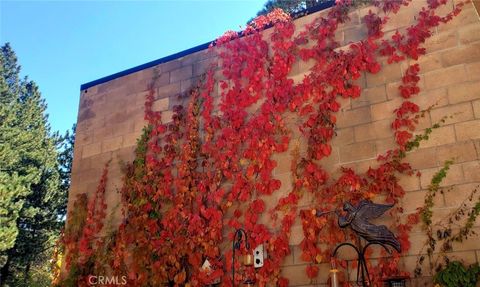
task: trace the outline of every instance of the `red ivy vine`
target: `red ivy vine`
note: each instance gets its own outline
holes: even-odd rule
[[[305,272],[312,280],[318,276],[318,263],[328,262],[331,249],[341,241],[352,239],[352,235],[338,228],[332,220],[315,217],[316,212],[338,208],[346,201],[355,202],[384,195],[386,202],[397,203],[405,193],[397,177],[402,174],[413,176],[415,171],[404,160],[406,152],[412,149],[413,132],[420,116],[420,108],[409,100],[419,93],[419,64],[412,64],[406,71],[399,89],[404,102],[396,109],[392,129],[398,146],[378,157],[378,165],[361,174],[350,168],[343,168],[337,179],[322,164],[322,159],[329,157],[332,151],[331,140],[335,137],[336,113],[341,109],[340,98],[358,99],[362,91],[357,81],[363,73],[381,73],[382,66],[377,57],[384,56],[388,64],[410,59],[416,60],[426,52],[422,46],[434,27],[447,22],[460,12],[461,4],[445,16],[437,16],[434,11],[447,0],[428,0],[428,5],[419,12],[416,23],[403,34],[397,31],[390,39],[384,38],[382,27],[389,21],[387,15],[409,5],[409,0],[376,0],[371,2],[384,14],[370,12],[363,19],[368,31],[368,38],[342,49],[334,37],[340,24],[347,22],[351,1],[338,1],[334,7],[296,33],[292,19],[280,10],[257,18],[240,34],[228,31],[212,45],[219,58],[218,66],[214,65],[199,84],[190,91],[188,107],[175,106],[171,123],[161,123],[161,113],[152,110],[155,94],[152,88],[146,99],[145,115],[148,125],[138,143],[135,162],[127,167],[121,192],[124,220],[116,234],[111,265],[113,272],[121,275],[128,274],[128,286],[154,286],[167,283],[172,286],[202,286],[221,279],[223,286],[231,286],[231,245],[234,229],[242,227],[249,234],[251,247],[266,243],[268,258],[255,275],[258,285],[288,286],[288,281],[281,273],[282,260],[291,252],[289,244],[291,229],[298,217],[301,221],[304,237],[300,245],[302,261],[310,262]],[[279,191],[282,183],[272,175],[277,165],[274,154],[292,152],[294,159],[291,164],[292,183],[289,194],[279,199],[274,208],[268,209],[264,198]],[[102,228],[98,223],[104,214],[90,212],[96,208],[90,205],[87,221],[92,221],[80,237],[80,265],[93,253],[92,236]],[[418,222],[418,213],[402,217],[402,208],[397,206],[390,215],[395,218],[392,225],[401,242],[404,253],[410,246],[408,235],[413,225]],[[377,286],[383,276],[403,274],[397,267],[401,254],[385,257],[376,265],[372,267]],[[296,83],[288,77],[297,61],[314,61],[314,65],[300,82]],[[306,193],[312,193],[314,208],[299,210],[299,202]],[[294,137],[308,144],[305,151],[293,145]],[[272,224],[268,226],[261,222],[261,215],[267,214]],[[207,271],[200,268],[207,258],[213,268]],[[265,36],[261,31],[272,25],[271,35]],[[215,75],[216,68],[221,74],[220,81]],[[242,269],[237,259],[236,271]]]

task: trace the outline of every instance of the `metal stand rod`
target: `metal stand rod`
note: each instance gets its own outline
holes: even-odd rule
[[[241,228],[236,230],[234,235],[232,249],[233,250],[232,257],[232,286],[234,287],[235,285],[235,251],[236,249],[240,250],[242,241],[242,234],[245,239],[245,246],[248,250],[250,247],[248,241],[248,237],[246,232],[242,229]]]
[[[383,244],[379,242],[371,242],[367,243],[364,247],[359,248],[351,243],[345,242],[338,245],[334,250],[331,257],[335,257],[337,252],[341,247],[345,246],[349,246],[353,248],[356,252],[358,257],[357,278],[356,283],[360,286],[366,287],[367,286],[372,286],[372,284],[368,270],[365,257],[365,253],[367,248],[371,245],[380,245],[389,253],[391,253],[389,249]]]

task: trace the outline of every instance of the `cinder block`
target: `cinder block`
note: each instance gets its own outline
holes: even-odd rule
[[[167,123],[172,121],[173,111],[169,110],[162,112],[161,117],[162,124],[163,123]]]
[[[472,82],[467,82],[451,86],[448,87],[448,98],[451,105],[456,103],[480,99],[480,81],[476,81]]]
[[[193,87],[194,81],[192,79],[194,78],[191,78],[181,81],[181,94],[188,93]]]
[[[300,59],[299,59],[292,65],[292,69],[290,70],[289,77],[292,76],[305,73],[305,72],[310,70],[316,63],[317,62],[313,59],[311,59],[307,61],[303,61]]]
[[[355,141],[358,142],[385,138],[390,137],[394,134],[391,128],[391,120],[386,119],[384,120],[376,121],[374,122],[357,126],[354,128],[355,134]]]
[[[343,43],[345,44],[357,42],[367,38],[367,27],[364,25],[359,25],[354,27],[343,30],[344,35],[344,39]]]
[[[417,1],[413,1],[413,3],[411,3],[407,9],[401,9],[397,12],[399,13],[389,15],[389,19],[390,18],[384,26],[384,31],[389,31],[397,29],[401,27],[409,26],[415,23],[415,16],[416,18],[418,12],[416,7],[414,5],[418,0]]]
[[[210,58],[194,63],[193,66],[193,76],[199,76],[207,72],[210,67],[215,68],[217,65],[218,59],[216,58]]]
[[[419,74],[422,74],[442,68],[443,67],[441,59],[441,53],[437,52],[433,53],[429,53],[425,55],[418,57],[420,58],[416,61],[413,60],[409,62],[409,66],[413,64],[418,63],[420,67],[420,71]],[[405,71],[408,67],[405,62],[402,70]]]
[[[158,66],[161,70],[162,73],[168,72],[179,68],[182,66],[182,60],[180,59],[175,59],[177,60],[170,61],[162,64]]]
[[[478,250],[479,246],[480,238],[478,234],[478,233],[461,242],[453,242],[453,249],[455,252],[454,251],[453,255],[457,255],[457,258],[461,259],[467,264],[471,264],[476,263],[476,257],[475,252],[472,251]],[[468,252],[458,252],[457,254],[457,251],[470,251]],[[476,232],[479,229],[475,229]]]
[[[106,124],[105,125],[106,127],[114,123],[119,123],[130,120],[129,119],[128,116],[126,112],[126,107],[122,108],[124,109],[117,110],[105,116],[105,120]]]
[[[140,136],[140,133],[136,132],[131,132],[133,133],[124,134],[123,137],[123,147],[136,146],[137,140]]]
[[[103,167],[103,165],[101,168],[99,167],[89,169],[81,172],[76,175],[76,182],[81,185],[87,185],[90,183],[93,185],[98,185],[99,179],[100,181],[101,171]],[[93,193],[95,190],[93,189],[91,189],[86,191],[89,193]]]
[[[480,138],[480,120],[474,120],[472,121],[464,122],[455,124],[455,130],[456,136],[458,141],[463,141],[471,139],[475,139]]]
[[[135,158],[135,150],[136,146],[132,146],[128,147],[126,146],[119,149],[117,150],[112,152],[112,159],[116,160],[118,163],[123,162],[128,162],[126,163],[133,161]],[[120,165],[119,167],[120,167],[119,171],[122,172],[122,174],[119,175],[123,177],[123,172]],[[125,139],[124,137],[124,141],[125,143]]]
[[[348,14],[349,20],[348,20],[344,23],[340,23],[338,26],[338,30],[336,31],[341,31],[358,26],[360,24],[360,19],[357,11],[353,11]]]
[[[360,108],[354,109],[342,112],[337,113],[337,127],[341,128],[346,127],[355,126],[360,124],[369,122],[371,119],[370,108],[368,107],[362,107]]]
[[[432,130],[434,131],[430,134],[429,139],[420,143],[420,148],[424,148],[428,147],[445,145],[446,144],[450,144],[455,142],[455,132],[452,124],[447,126],[443,126],[439,128]],[[423,133],[423,131],[422,131],[418,133]]]
[[[102,150],[103,154],[105,152],[113,151],[121,148],[122,146],[123,140],[123,136],[119,136],[115,137],[108,139],[102,141]]]
[[[413,274],[417,264],[418,256],[406,256],[401,259],[401,270],[405,272],[409,272],[409,274],[413,275],[411,276],[415,281],[419,281],[422,279],[420,278],[414,278]],[[413,286],[417,287],[424,286],[433,286],[431,278],[426,279],[428,280],[422,281],[422,283],[417,283],[410,285],[407,282],[407,286]],[[423,271],[423,275],[431,275],[431,273],[429,269],[428,257],[427,257],[423,265],[424,267],[422,271]]]
[[[163,86],[158,88],[156,93],[155,98],[158,99],[166,97],[170,97],[179,94],[181,91],[181,84],[180,82],[176,82],[168,85]]]
[[[398,82],[394,82],[388,83],[386,85],[386,91],[387,97],[389,100],[394,99],[400,97],[400,95],[399,86],[402,84],[401,81],[396,81]]]
[[[480,171],[479,173],[480,167],[480,163],[477,159],[476,161],[474,161],[463,163],[463,169],[465,177],[465,182],[480,182]]]
[[[372,158],[376,156],[376,147],[374,142],[363,142],[361,143],[357,143],[350,145],[340,147],[340,163],[345,163],[365,159]]]
[[[395,98],[395,99],[380,103],[376,104],[370,106],[372,119],[374,121],[388,119],[394,118],[395,117],[394,110],[400,107],[403,101],[401,98]]]
[[[412,168],[417,169],[417,170],[436,167],[438,165],[436,147],[431,147],[429,148],[417,149],[413,151],[408,153],[405,159],[405,161],[411,164]],[[441,158],[439,163],[443,163],[445,159]]]
[[[274,175],[278,175],[291,172],[291,167],[292,159],[293,159],[291,155],[287,153],[283,153],[279,154],[275,154],[272,158],[276,161],[277,165],[274,170]]]
[[[425,89],[429,90],[452,85],[466,81],[467,77],[464,66],[462,65],[455,66],[436,71],[425,74]]]
[[[78,144],[79,147],[87,144],[91,144],[93,141],[93,131],[89,130],[85,131],[77,132],[75,136],[75,146],[77,146]]]
[[[391,82],[398,81],[402,76],[401,69],[401,65],[400,63],[396,63],[394,64],[390,64],[384,65],[380,71],[376,74],[367,73],[366,79],[368,87],[372,87],[380,85]]]
[[[476,160],[477,156],[475,145],[473,141],[467,141],[463,142],[457,142],[453,144],[441,146],[437,147],[437,162],[442,163],[446,159],[453,159],[457,163]]]
[[[289,241],[289,245],[299,245],[304,238],[303,229],[302,225],[298,224],[294,224],[291,228]]]
[[[289,79],[292,79],[295,86],[303,82],[304,78],[310,74],[310,72],[305,72],[303,73],[299,73],[292,76],[289,76]]]
[[[476,119],[480,119],[480,100],[479,100],[472,102],[472,103],[474,111],[474,114]]]
[[[412,193],[420,189],[420,181],[418,176],[414,175],[399,175],[399,183],[405,191],[408,191],[408,193]],[[413,210],[410,211],[414,211],[414,208]],[[404,211],[407,212],[408,214],[408,211]]]
[[[106,138],[111,137],[112,135],[112,130],[109,125],[109,127],[100,127],[93,130],[93,142],[99,142]]]
[[[402,206],[405,213],[412,213],[416,212],[418,208],[422,208],[425,204],[425,197],[427,194],[426,190],[422,190],[420,191],[412,191],[405,193],[405,195],[402,199]],[[442,195],[439,193],[435,196],[434,200],[434,204],[435,208],[438,208],[443,207],[443,199]]]
[[[449,169],[446,176],[440,185],[441,186],[448,186],[456,184],[462,184],[464,179],[463,172],[461,164],[452,164]],[[433,169],[421,170],[422,175],[421,176],[421,187],[424,189],[428,188],[434,175],[437,173],[440,168],[435,168]],[[449,159],[444,159],[447,160]]]
[[[86,158],[90,157],[94,155],[100,154],[102,152],[101,148],[101,144],[100,142],[96,142],[94,143],[85,145],[84,147],[83,145],[82,158]]]
[[[165,111],[169,109],[169,99],[167,96],[166,98],[162,98],[157,100],[153,102],[152,109],[154,111]]]
[[[455,17],[449,22],[447,24],[441,25],[437,28],[440,32],[454,29],[458,29],[459,27],[463,27],[473,23],[478,23],[478,15],[472,3],[472,2],[465,4],[460,14]]]
[[[467,73],[469,78],[468,79],[473,81],[474,80],[480,80],[480,62],[476,62],[472,63],[468,63],[466,66]]]
[[[469,44],[476,41],[480,40],[480,23],[475,23],[467,26],[461,27],[458,28],[459,40],[460,44]]]
[[[416,233],[418,232],[413,232],[409,234],[409,239],[412,244],[408,252],[409,255],[411,255],[426,254],[426,247],[424,247],[424,243],[428,242],[427,241],[427,237],[425,233],[424,232]],[[415,263],[413,264],[416,264],[416,260]]]
[[[362,94],[361,95],[358,99],[354,99],[352,102],[352,108],[354,108],[368,105],[385,101],[387,100],[387,96],[386,89],[385,85],[381,85],[379,86],[362,90]]]
[[[478,186],[478,183],[468,183],[456,185],[444,190],[445,205],[449,207],[460,207],[464,202],[468,206],[472,206],[475,204],[475,200],[471,201],[468,200],[469,196],[471,195],[473,190]]]
[[[164,86],[169,84],[170,82],[170,72],[164,72],[159,74],[155,74],[149,79],[145,79],[142,81],[137,81],[138,85],[138,87],[135,92],[139,92],[143,91],[148,90],[149,86],[153,85],[154,88],[156,88]]]
[[[324,283],[327,281],[330,267],[327,263],[316,265],[320,268],[318,278],[315,278],[315,283],[308,278],[306,274],[306,267],[309,265],[297,265],[289,266],[282,268],[281,274],[290,281],[289,286],[303,286],[311,284],[315,284],[315,287],[319,283]]]
[[[469,121],[474,119],[473,110],[472,106],[470,102],[465,102],[467,103],[462,103],[443,107],[431,110],[431,120],[435,123],[440,121],[443,117],[447,116],[446,122],[444,124],[446,125],[459,122]]]
[[[294,246],[290,246],[290,251],[291,253],[284,258],[281,264],[282,268],[284,266],[290,266],[294,264],[293,262],[294,256],[294,249],[293,251]],[[268,254],[267,255],[268,257]]]
[[[339,103],[340,107],[340,111],[343,112],[351,109],[351,98],[349,98],[337,97],[336,101]]]
[[[111,134],[113,137],[122,135],[130,133],[134,131],[134,124],[133,117],[131,121],[126,121],[119,123],[112,123],[114,124],[108,126],[111,130]]]
[[[448,50],[442,53],[442,59],[443,63],[446,67],[448,66],[459,65],[459,64],[475,62],[480,60],[480,42],[476,42],[466,46],[462,46],[452,50]]]
[[[451,48],[457,46],[458,41],[457,36],[457,32],[454,30],[450,30],[448,31],[442,32],[435,34],[431,37],[426,40],[425,45],[427,53],[431,53],[437,51],[446,49]]]
[[[418,95],[412,98],[411,101],[415,103],[419,106],[421,110],[426,110],[430,108],[435,108],[442,107],[448,105],[447,89],[445,88],[439,88],[439,89],[424,91],[426,92],[420,91],[422,92]]]
[[[172,70],[170,73],[170,83],[173,83],[181,81],[189,78],[193,76],[193,66],[191,65],[187,66],[185,66],[175,70]]]
[[[341,129],[335,130],[336,135],[334,137],[332,141],[332,146],[337,146],[346,145],[350,144],[354,142],[354,129],[352,128],[345,128]]]
[[[391,138],[386,138],[379,140],[377,140],[375,141],[377,153],[376,152],[377,157],[379,155],[383,155],[389,150],[391,150],[397,148],[398,146],[393,137],[389,137]]]

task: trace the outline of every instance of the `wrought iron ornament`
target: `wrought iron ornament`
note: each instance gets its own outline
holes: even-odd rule
[[[385,225],[375,225],[369,222],[371,219],[375,219],[381,216],[388,210],[393,207],[393,204],[377,204],[367,200],[361,200],[358,205],[354,206],[350,202],[345,202],[343,206],[343,210],[346,214],[342,216],[339,210],[323,212],[317,211],[316,216],[320,217],[327,214],[333,213],[337,214],[339,227],[344,228],[349,227],[360,237],[367,241],[366,246],[356,246],[349,242],[345,242],[338,245],[334,250],[331,257],[335,257],[338,249],[344,246],[351,246],[357,253],[358,257],[357,280],[357,285],[367,286],[371,286],[371,282],[364,254],[369,246],[376,244],[380,245],[391,254],[391,250],[386,247],[387,245],[393,247],[397,252],[401,252],[401,247],[400,243],[393,233]]]
[[[341,216],[339,211],[337,210],[326,212],[317,212],[317,216],[321,216],[333,212],[337,213],[339,227],[344,228],[350,226],[355,233],[370,243],[374,243],[388,245],[394,248],[397,252],[401,252],[401,247],[400,243],[393,233],[385,225],[375,225],[369,222],[369,220],[378,218],[388,210],[393,207],[393,205],[379,204],[374,203],[368,200],[361,200],[357,206],[353,206],[349,201],[343,204],[343,211],[347,212],[345,216]]]

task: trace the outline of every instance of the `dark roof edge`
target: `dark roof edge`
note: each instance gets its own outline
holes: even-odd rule
[[[213,41],[205,43],[179,52],[178,52],[162,58],[145,63],[141,65],[130,68],[93,81],[88,82],[80,86],[80,90],[82,91],[91,87],[110,81],[120,77],[124,76],[164,63],[169,62],[193,53],[207,49]],[[298,12],[291,15],[292,19],[297,19],[305,16],[334,6],[336,0],[330,0],[313,7],[308,8]]]

